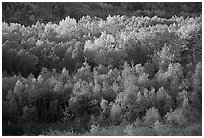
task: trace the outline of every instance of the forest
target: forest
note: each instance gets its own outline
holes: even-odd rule
[[[202,3],[196,2],[111,2],[69,2],[65,3],[59,2],[18,2],[2,2],[2,136],[9,136],[202,136]]]

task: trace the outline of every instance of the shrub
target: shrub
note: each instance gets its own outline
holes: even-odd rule
[[[152,126],[156,121],[159,121],[160,117],[160,115],[158,111],[158,110],[153,107],[153,108],[148,109],[144,118],[144,124],[148,126]]]
[[[167,122],[174,126],[181,126],[182,127],[187,125],[188,124],[188,120],[187,119],[184,115],[184,114],[181,109],[177,108],[179,109],[175,109],[173,112],[172,110],[165,115]]]
[[[113,121],[113,124],[119,124],[122,120],[121,107],[118,105],[114,103],[113,104],[110,111],[111,120]]]

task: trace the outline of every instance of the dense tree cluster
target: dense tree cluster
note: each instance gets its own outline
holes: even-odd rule
[[[57,123],[66,124],[69,128],[70,132],[81,133],[93,135],[99,135],[106,132],[107,127],[114,132],[121,130],[120,135],[144,135],[147,131],[146,135],[172,135],[172,127],[176,128],[187,135],[192,135],[195,126],[201,132],[200,124],[202,116],[202,62],[201,58],[202,52],[202,20],[201,16],[188,18],[174,16],[168,19],[156,16],[152,17],[135,17],[119,16],[108,16],[105,20],[88,16],[81,17],[78,21],[70,17],[66,17],[57,24],[52,22],[44,23],[37,22],[36,24],[26,27],[23,25],[15,23],[8,24],[2,22],[2,67],[3,71],[2,86],[2,105],[3,133],[6,133],[11,125],[23,124],[23,133],[28,133],[32,123]],[[51,135],[56,132],[46,132]],[[15,135],[21,134],[19,130]]]

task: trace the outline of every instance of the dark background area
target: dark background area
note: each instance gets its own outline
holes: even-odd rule
[[[40,3],[34,2],[2,2],[2,18],[3,22],[10,23],[18,23],[22,24],[26,26],[34,24],[38,21],[45,23],[50,22],[58,23],[62,19],[69,16],[78,20],[83,16],[88,15],[92,17],[98,17],[104,19],[109,15],[125,15],[129,17],[134,16],[132,15],[139,16],[147,16],[152,17],[156,15],[159,17],[170,18],[175,15],[179,16],[188,17],[197,16],[201,14],[202,10],[202,2],[193,3],[189,2],[181,3],[175,2],[171,3],[165,2],[157,2],[153,3],[149,2],[110,2],[106,3],[92,2],[87,3],[85,2],[68,2],[64,3],[52,2],[47,3],[45,2]]]

